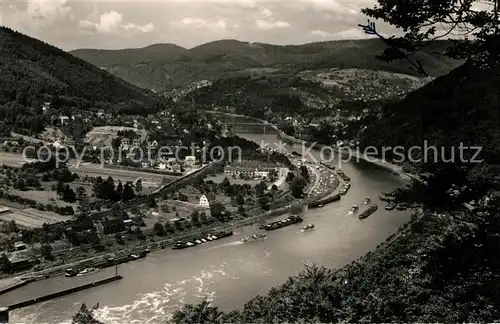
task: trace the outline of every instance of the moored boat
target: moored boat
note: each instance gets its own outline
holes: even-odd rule
[[[77,276],[78,272],[78,271],[71,268],[70,268],[65,271],[65,277],[72,277]]]
[[[353,205],[350,210],[351,213],[354,213],[358,211],[359,209],[360,208],[356,205]]]
[[[90,275],[98,272],[101,270],[98,268],[85,268],[85,269],[81,271],[77,274],[77,276],[81,276]]]
[[[393,202],[389,202],[385,207],[385,209],[390,211],[391,210],[395,209],[397,206],[397,204]]]
[[[371,198],[369,197],[367,197],[364,202],[365,204],[369,204],[371,202]]]

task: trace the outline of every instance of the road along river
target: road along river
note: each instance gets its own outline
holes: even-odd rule
[[[303,267],[305,262],[310,261],[332,268],[340,267],[356,259],[374,248],[409,220],[409,213],[385,211],[383,203],[377,199],[380,195],[404,184],[401,179],[380,168],[363,162],[343,164],[342,168],[351,179],[352,188],[341,201],[332,203],[324,207],[306,212],[304,223],[283,228],[268,233],[268,238],[262,241],[239,243],[240,238],[257,232],[257,226],[249,226],[235,230],[235,236],[184,250],[165,249],[152,252],[147,258],[119,266],[119,273],[125,278],[119,281],[14,311],[11,315],[11,323],[55,323],[70,322],[72,316],[83,302],[91,305],[100,302],[99,318],[107,324],[116,323],[163,323],[170,314],[184,303],[194,303],[206,296],[213,298],[213,303],[225,310],[242,307],[248,299],[258,294],[266,294],[270,288],[283,282],[290,276],[296,275]],[[10,304],[42,294],[59,290],[114,274],[114,269],[110,267],[93,276],[72,278],[56,277],[34,283],[0,296],[0,304]],[[367,196],[380,205],[380,209],[362,222],[354,215],[349,215],[348,210],[354,204],[360,205]],[[260,144],[264,140],[272,148],[278,140],[276,135],[245,134],[241,135]],[[316,230],[302,234],[301,227],[308,223],[316,224]],[[302,151],[301,146],[286,146],[287,151]],[[315,156],[319,158],[319,152],[313,152]]]

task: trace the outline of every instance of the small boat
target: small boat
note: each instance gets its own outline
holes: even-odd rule
[[[266,239],[267,237],[267,235],[263,234],[253,234],[255,235],[245,237],[240,240],[240,241],[244,243],[247,242],[253,241]]]
[[[203,238],[201,239],[202,243],[206,243],[207,241],[207,240]]]
[[[369,197],[367,197],[364,202],[364,204],[369,204],[371,202],[371,198]]]
[[[98,268],[87,268],[83,270],[78,273],[77,276],[83,276],[93,274],[98,272],[101,270]]]
[[[351,213],[354,213],[358,211],[359,209],[360,208],[356,205],[353,205],[350,210]]]
[[[316,207],[321,208],[325,206],[322,204],[320,204]]]
[[[390,211],[396,208],[397,204],[393,202],[391,202],[387,204],[385,208],[385,209]]]
[[[313,224],[307,224],[302,230],[303,232],[311,230],[315,228],[315,225]]]
[[[72,277],[77,276],[78,273],[79,272],[71,268],[65,271],[65,277]]]
[[[145,250],[146,253],[150,253],[151,252],[151,248],[148,246]]]
[[[198,244],[202,244],[203,242],[200,240],[199,240],[194,241]]]

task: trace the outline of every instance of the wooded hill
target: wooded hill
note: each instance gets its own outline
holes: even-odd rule
[[[139,111],[152,108],[158,100],[152,93],[136,87],[117,77],[55,47],[38,40],[4,27],[0,27],[0,82],[2,86],[0,90],[0,105],[15,103],[22,106],[35,107],[39,108],[40,102],[57,95],[76,107],[95,107],[106,108],[120,104],[119,110],[124,112]]]
[[[230,76],[296,72],[304,70],[326,68],[356,68],[388,71],[409,74],[415,74],[404,61],[387,63],[376,59],[385,49],[385,44],[377,38],[367,40],[348,40],[319,42],[300,45],[281,46],[261,43],[251,43],[234,40],[223,40],[211,42],[189,49],[170,44],[157,44],[138,49],[109,50],[81,49],[69,52],[124,79],[139,86],[160,91],[169,90],[203,79],[214,80]],[[459,64],[459,62],[434,55],[446,46],[444,42],[437,42],[414,55],[414,59],[420,60],[427,68],[429,75],[438,76],[446,73]]]

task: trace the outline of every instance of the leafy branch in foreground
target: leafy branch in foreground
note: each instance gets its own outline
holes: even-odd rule
[[[469,60],[482,67],[491,67],[500,63],[500,25],[498,0],[488,1],[469,0],[457,1],[435,0],[402,0],[398,1],[380,0],[374,8],[366,8],[361,11],[369,17],[382,20],[398,28],[404,32],[404,36],[385,38],[376,31],[375,24],[369,21],[367,25],[359,25],[368,34],[376,35],[384,41],[388,46],[380,58],[387,61],[398,60],[406,60],[417,71],[427,76],[422,64],[411,60],[411,56],[425,47],[432,47],[435,40],[448,39],[450,44],[441,54],[452,58]]]

